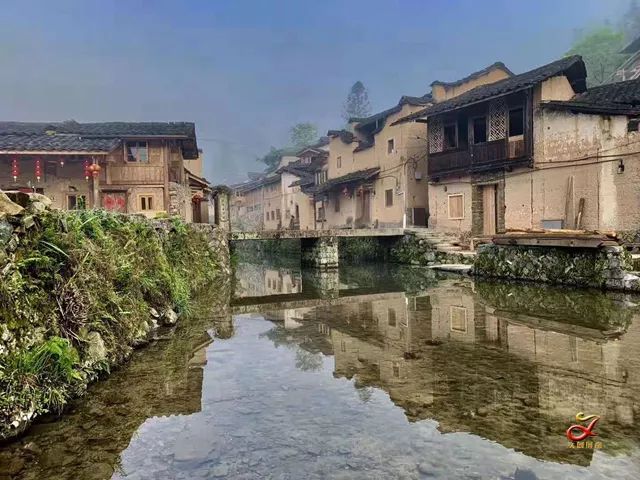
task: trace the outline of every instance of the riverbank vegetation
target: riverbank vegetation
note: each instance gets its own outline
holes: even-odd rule
[[[45,210],[39,213],[27,211],[0,221],[3,233],[0,251],[0,439],[20,433],[37,415],[61,412],[70,398],[81,394],[89,383],[127,359],[135,346],[145,343],[158,324],[174,324],[178,315],[189,312],[191,296],[202,286],[218,281],[218,257],[209,247],[205,236],[176,219],[155,222],[142,218],[97,211],[62,212]]]

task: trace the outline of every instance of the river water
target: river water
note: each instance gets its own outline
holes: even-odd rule
[[[640,479],[640,297],[619,294],[480,281],[454,276],[440,276],[428,269],[391,266],[351,266],[334,273],[302,272],[298,267],[240,264],[231,303],[203,299],[191,318],[135,354],[131,362],[95,386],[60,419],[37,424],[20,440],[0,448],[0,479],[212,479],[419,479]],[[564,433],[575,421],[577,412],[600,417],[583,449],[569,442]]]

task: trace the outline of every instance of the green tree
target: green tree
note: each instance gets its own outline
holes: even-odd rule
[[[579,37],[574,43],[572,47],[567,53],[567,55],[581,55],[585,63],[587,70],[587,85],[591,87],[607,82],[615,72],[618,67],[623,63],[627,56],[619,53],[624,45],[624,32],[615,30],[608,26],[603,26],[589,31]]]
[[[367,90],[361,81],[357,81],[352,86],[343,107],[342,117],[347,122],[352,118],[362,118],[370,115],[371,109]]]
[[[632,0],[630,3],[626,13],[621,20],[621,27],[624,33],[626,42],[631,42],[640,35],[640,7],[637,0]]]
[[[272,146],[269,152],[263,156],[257,159],[257,161],[264,163],[269,171],[274,170],[278,165],[283,154],[283,149],[278,149]]]
[[[293,147],[302,148],[308,145],[310,145],[317,141],[318,136],[317,131],[317,127],[313,124],[309,122],[299,123],[293,126],[290,130],[290,140]]]

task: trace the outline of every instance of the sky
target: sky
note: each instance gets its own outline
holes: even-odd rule
[[[261,171],[265,166],[255,161],[272,147],[287,145],[290,127],[300,122],[313,122],[321,133],[343,126],[341,107],[352,84],[359,79],[367,88],[373,112],[394,106],[402,95],[424,95],[433,80],[455,80],[499,60],[517,74],[561,57],[569,49],[578,31],[609,21],[615,24],[626,10],[629,0],[335,0],[3,0],[0,16],[0,120],[29,121],[194,121],[205,160],[205,176],[215,184],[244,181],[247,171]]]

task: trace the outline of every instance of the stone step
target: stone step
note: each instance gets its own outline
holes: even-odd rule
[[[458,246],[451,245],[449,246],[440,246],[436,247],[436,250],[442,252],[457,252],[462,251],[462,247]]]

